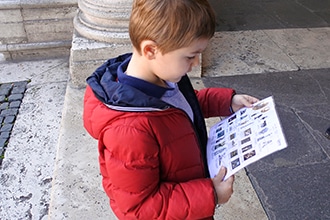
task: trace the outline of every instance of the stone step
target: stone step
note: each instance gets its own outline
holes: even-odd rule
[[[3,1],[0,1],[0,60],[20,60],[61,57],[62,55],[68,56],[70,52],[73,29],[73,19],[77,11],[78,6],[76,0],[69,0],[65,1],[61,0],[33,1],[27,0],[7,0]]]

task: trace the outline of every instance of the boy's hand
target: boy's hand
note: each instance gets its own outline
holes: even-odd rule
[[[248,95],[242,94],[235,94],[232,99],[232,101],[231,106],[233,111],[235,112],[240,109],[244,107],[252,107],[253,104],[259,101],[260,100],[256,98]]]
[[[223,181],[224,176],[225,178],[226,172],[227,172],[225,167],[221,167],[219,173],[212,179],[215,191],[216,191],[217,196],[218,200],[218,204],[223,204],[227,202],[230,198],[233,192],[233,190],[234,176],[229,177],[227,180]]]

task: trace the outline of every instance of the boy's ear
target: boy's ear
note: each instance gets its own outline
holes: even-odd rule
[[[146,40],[142,41],[141,45],[141,49],[142,55],[148,59],[154,59],[158,49],[157,46],[156,42],[155,42],[151,40]]]

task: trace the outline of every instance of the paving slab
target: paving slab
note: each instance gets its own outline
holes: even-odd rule
[[[0,219],[4,220],[21,219],[47,219],[50,193],[52,179],[56,152],[56,146],[59,133],[63,104],[68,76],[68,61],[64,59],[59,59],[55,60],[47,60],[30,62],[12,63],[0,63],[0,75],[1,83],[26,80],[30,82],[27,86],[8,144],[6,148],[0,171]]]
[[[269,30],[263,30],[269,37],[283,52],[287,56],[301,69],[309,69],[330,68],[330,45],[329,41],[330,37],[330,27],[325,27],[321,28],[313,28],[303,29],[299,28],[295,29]]]
[[[203,54],[203,67],[202,74],[206,77],[234,75],[241,75],[261,73],[291,71],[296,71],[300,69],[309,69],[330,68],[330,46],[329,42],[330,36],[330,27],[322,27],[324,28],[294,29],[285,29],[263,30],[243,31],[217,32]]]
[[[249,30],[272,29],[301,28],[322,27],[329,27],[330,21],[330,5],[329,1],[323,0],[269,0],[265,1],[257,0],[252,0],[248,1],[242,0],[211,0],[209,1],[215,10],[217,22],[217,31],[228,31]]]
[[[254,31],[217,32],[210,42],[210,43],[203,54],[203,76],[208,77],[223,75],[241,75],[257,73],[273,72],[298,70],[299,68],[291,58],[262,30],[256,30]]]
[[[84,89],[73,89],[68,86],[65,98],[61,128],[57,145],[56,162],[54,172],[54,176],[51,197],[51,203],[49,209],[49,219],[102,219],[107,219],[109,220],[116,219],[110,208],[108,199],[102,188],[101,177],[98,164],[98,159],[97,142],[88,135],[83,126],[82,115]]]
[[[236,88],[237,92],[251,94],[257,97],[262,98],[273,95],[280,120],[288,143],[288,147],[248,166],[246,170],[251,181],[259,197],[269,219],[329,219],[330,215],[329,185],[330,177],[329,167],[330,163],[330,140],[325,137],[324,133],[330,125],[330,69],[315,69],[290,72],[255,74],[240,76],[229,76],[206,78],[202,79],[206,87],[231,87]]]

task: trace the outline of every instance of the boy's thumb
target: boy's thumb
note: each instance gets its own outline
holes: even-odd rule
[[[222,166],[220,169],[220,170],[217,176],[219,177],[217,178],[221,178],[219,179],[223,180],[225,176],[227,171],[225,167]]]

